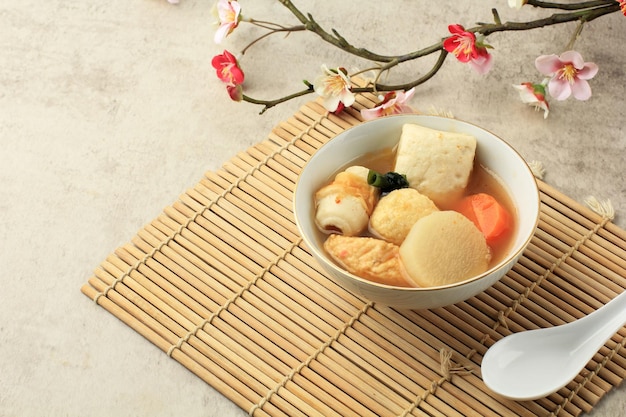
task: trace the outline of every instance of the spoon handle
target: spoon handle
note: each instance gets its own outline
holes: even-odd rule
[[[605,335],[602,339],[606,341],[618,331],[626,324],[626,291],[622,291],[620,294],[611,300],[605,305],[599,309],[594,313],[590,314],[588,317],[593,315],[598,316],[601,325],[597,327],[597,332],[598,336]]]
[[[623,292],[594,312],[574,322],[570,323],[577,328],[576,334],[580,335],[586,334],[585,341],[575,350],[591,359],[596,352],[626,324],[626,291],[621,291]]]

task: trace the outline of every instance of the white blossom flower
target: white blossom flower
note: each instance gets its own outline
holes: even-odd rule
[[[508,3],[509,7],[519,9],[523,8],[521,7],[527,3],[527,0],[508,0]]]
[[[334,112],[341,108],[341,106],[350,107],[355,101],[355,96],[351,91],[351,85],[345,69],[340,67],[336,69],[328,69],[327,65],[322,65],[322,75],[318,76],[314,82],[314,91],[324,99],[323,104],[327,111]]]

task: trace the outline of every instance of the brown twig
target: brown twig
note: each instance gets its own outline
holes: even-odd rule
[[[448,54],[443,48],[443,40],[421,49],[401,55],[395,56],[380,54],[353,45],[336,30],[327,31],[318,24],[311,14],[305,14],[295,6],[291,0],[279,0],[302,24],[291,28],[279,26],[249,44],[243,51],[244,52],[258,41],[274,33],[283,32],[306,30],[314,33],[323,40],[352,55],[374,62],[381,63],[377,70],[379,75],[405,62],[415,60],[439,52],[439,57],[431,69],[424,75],[416,79],[405,83],[394,85],[378,84],[378,75],[371,86],[352,89],[355,93],[386,91],[403,90],[409,89],[424,83],[433,77],[441,68]],[[576,39],[585,23],[590,22],[600,17],[620,10],[620,4],[613,0],[593,0],[567,4],[537,0],[528,0],[527,5],[544,9],[556,9],[566,11],[535,20],[520,22],[501,22],[497,10],[492,8],[494,23],[480,23],[474,27],[465,29],[469,32],[478,33],[485,36],[500,32],[533,30],[539,28],[578,21],[578,26],[572,40]],[[267,100],[257,99],[243,95],[243,101],[264,106],[261,114],[270,108],[282,103],[314,92],[313,87],[307,82],[308,88],[277,99]]]

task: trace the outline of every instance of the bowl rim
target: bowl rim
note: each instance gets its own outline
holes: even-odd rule
[[[507,266],[512,260],[517,260],[526,249],[534,235],[539,222],[541,202],[539,188],[531,168],[518,151],[505,140],[487,129],[461,119],[442,116],[412,113],[387,116],[371,120],[364,121],[348,128],[331,137],[309,156],[297,177],[292,199],[292,209],[298,233],[318,262],[322,262],[333,269],[363,285],[377,288],[407,292],[425,293],[466,286],[496,272]],[[296,202],[301,178],[310,162],[314,156],[338,137],[346,135],[351,131],[368,124],[377,123],[390,118],[421,119],[434,119],[449,120],[455,123],[465,124],[474,128],[484,131],[503,143],[522,163],[524,170],[534,181],[534,196],[537,202],[535,209],[536,214],[531,231],[521,244],[518,249],[510,253],[495,265],[482,273],[464,280],[449,284],[425,287],[403,287],[380,283],[363,278],[340,267],[333,262],[313,244],[309,244],[299,220],[296,209]]]

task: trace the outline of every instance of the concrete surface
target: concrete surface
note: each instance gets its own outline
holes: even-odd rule
[[[213,44],[212,0],[183,0],[176,7],[163,0],[113,0],[97,2],[78,0],[3,0],[0,4],[0,238],[0,416],[244,416],[244,412],[118,320],[88,300],[79,290],[102,260],[201,178],[204,171],[216,169],[232,156],[266,137],[272,127],[296,111],[310,96],[283,105],[260,116],[258,106],[231,102],[210,66],[211,57],[226,47],[235,52],[260,32],[243,26],[220,47]],[[420,88],[412,104],[420,110],[443,109],[488,129],[508,140],[528,160],[540,160],[547,170],[545,180],[578,201],[589,195],[611,200],[617,210],[616,224],[626,227],[624,102],[626,55],[626,17],[618,13],[588,25],[574,47],[587,59],[598,63],[601,71],[591,83],[594,96],[587,102],[552,102],[552,112],[547,120],[521,103],[510,84],[540,78],[532,63],[539,54],[562,52],[576,25],[490,36],[496,65],[488,76],[480,76],[451,59],[434,79]],[[490,20],[490,7],[498,7],[504,21],[517,17],[504,1],[473,2],[396,0],[383,7],[375,0],[333,2],[297,1],[305,11],[312,11],[322,25],[336,28],[353,43],[386,53],[400,53],[426,46],[445,36],[447,24]],[[246,89],[253,96],[273,98],[300,88],[300,79],[316,77],[320,64],[351,67],[364,63],[343,56],[308,33],[269,37],[246,55],[243,65],[248,74]],[[242,1],[247,16],[289,23],[295,22],[277,1]],[[590,416],[624,416],[626,391],[624,385],[604,398]],[[421,69],[418,65],[408,65],[391,75],[394,80]],[[524,8],[522,16],[538,15],[532,8]]]

